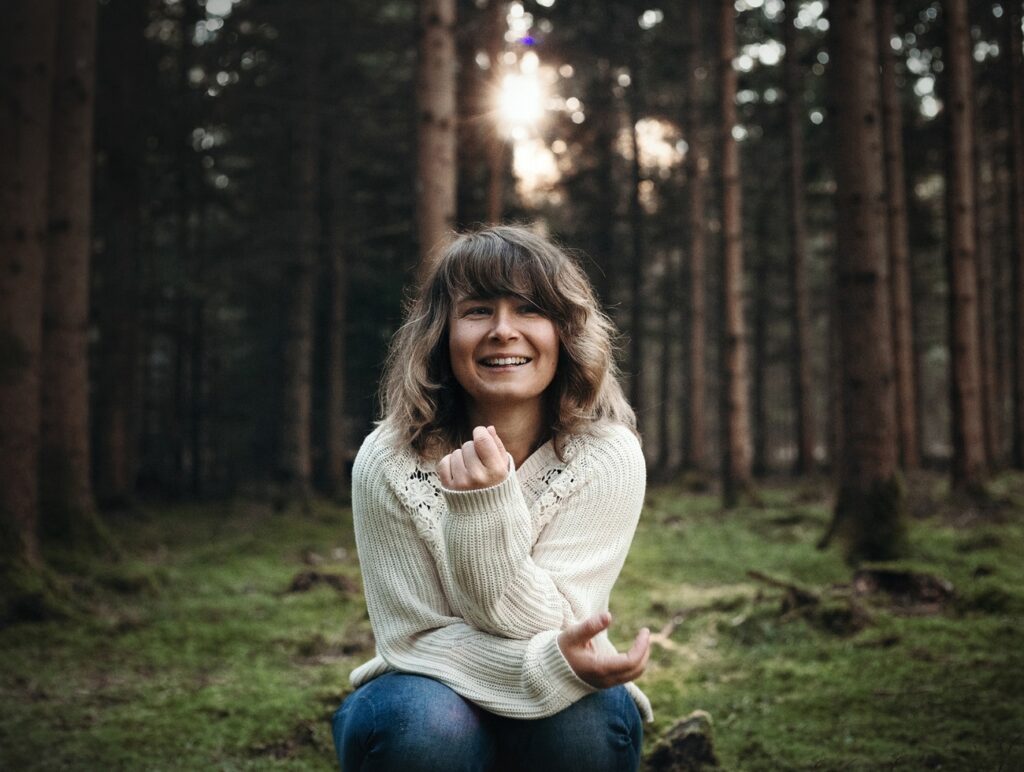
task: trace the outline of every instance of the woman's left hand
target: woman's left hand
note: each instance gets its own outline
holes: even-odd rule
[[[493,426],[485,427],[479,426],[473,429],[473,440],[465,443],[462,447],[445,456],[437,465],[437,471],[442,484],[446,489],[463,491],[483,489],[499,484],[507,477],[509,470],[508,455]]]

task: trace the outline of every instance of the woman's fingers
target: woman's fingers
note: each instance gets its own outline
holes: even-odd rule
[[[488,470],[478,455],[474,440],[464,443],[461,449],[462,459],[469,476],[468,482],[473,485],[487,485],[489,477]]]
[[[450,461],[452,483],[451,487],[454,489],[460,489],[468,485],[469,477],[466,467],[462,451],[461,449],[457,449],[448,457],[452,460]]]
[[[609,626],[612,617],[606,612],[601,612],[565,629],[568,644],[578,647],[585,646],[591,639]]]
[[[438,464],[436,469],[440,480],[444,487],[451,489],[453,485],[453,482],[451,468],[451,453],[443,458]]]
[[[503,449],[499,450],[499,445],[487,428],[482,426],[474,429],[474,439],[465,443],[438,462],[436,469],[441,483],[444,487],[453,490],[472,490],[493,486],[504,480],[508,473],[507,455]]]
[[[627,653],[628,658],[633,662],[638,662],[645,661],[650,652],[650,632],[648,628],[642,628],[637,635],[630,649]]]
[[[495,441],[494,436],[489,429],[479,425],[473,431],[473,444],[477,456],[486,467],[493,472],[504,473],[507,468],[507,456]]]
[[[489,434],[490,434],[494,441],[503,460],[507,457],[507,451],[493,425],[486,427]]]

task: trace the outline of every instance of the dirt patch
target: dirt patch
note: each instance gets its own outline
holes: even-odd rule
[[[290,735],[283,739],[264,744],[253,745],[251,749],[254,755],[265,756],[277,759],[285,759],[294,757],[302,748],[317,746],[313,724],[309,722],[303,722],[296,726]]]
[[[939,613],[954,596],[954,585],[947,580],[932,574],[904,569],[884,567],[867,567],[856,570],[852,580],[853,592],[859,596],[876,596],[883,593],[892,605],[904,613],[921,614]]]
[[[297,573],[293,578],[287,592],[292,593],[308,591],[319,585],[326,585],[332,587],[345,595],[361,595],[361,589],[356,581],[341,574],[311,570]]]

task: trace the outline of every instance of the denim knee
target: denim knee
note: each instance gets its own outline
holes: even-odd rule
[[[339,763],[344,772],[376,772],[380,770],[407,770],[414,772],[433,770],[484,770],[492,763],[493,743],[483,720],[483,713],[447,687],[432,679],[408,674],[391,673],[378,677],[349,696],[335,714],[332,726]]]
[[[554,716],[531,721],[516,721],[501,737],[500,753],[507,769],[546,770],[600,772],[627,772],[638,769],[642,747],[642,719],[626,688],[619,686],[589,695]]]

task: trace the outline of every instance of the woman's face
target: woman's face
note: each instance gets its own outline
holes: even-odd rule
[[[449,325],[449,350],[453,374],[476,408],[507,407],[539,400],[554,378],[559,356],[559,341],[555,325],[530,303],[513,295],[489,299],[465,297],[456,301]]]

